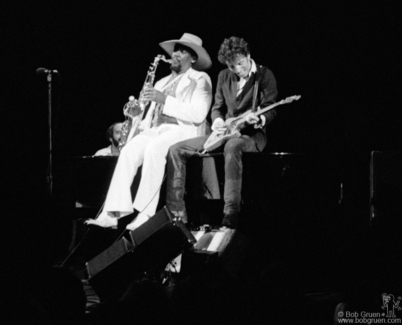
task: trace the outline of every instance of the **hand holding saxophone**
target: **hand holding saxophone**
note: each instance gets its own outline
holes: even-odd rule
[[[149,101],[153,101],[160,104],[165,104],[166,98],[167,97],[163,92],[156,90],[152,85],[148,85],[143,91],[143,99],[148,102]]]

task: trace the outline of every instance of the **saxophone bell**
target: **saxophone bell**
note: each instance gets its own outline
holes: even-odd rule
[[[126,103],[123,108],[123,113],[126,117],[130,117],[132,118],[139,114],[141,112],[138,112],[138,103],[134,96],[130,96],[129,98],[129,102]]]

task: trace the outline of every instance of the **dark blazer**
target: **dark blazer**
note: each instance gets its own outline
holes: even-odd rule
[[[237,88],[237,84],[238,78],[235,73],[226,68],[219,73],[214,104],[211,110],[211,117],[213,122],[218,116],[225,120],[232,117],[236,117],[251,109],[256,78],[259,79],[258,93],[256,107],[261,106],[259,107],[263,108],[275,103],[277,92],[277,87],[275,78],[273,74],[268,68],[256,64],[258,70],[251,75],[240,95],[236,98]],[[261,129],[255,129],[252,125],[243,130],[241,134],[247,134],[254,138],[259,151],[263,150],[267,142],[266,135],[266,126],[273,120],[276,115],[275,108],[263,114],[266,119],[265,126]]]

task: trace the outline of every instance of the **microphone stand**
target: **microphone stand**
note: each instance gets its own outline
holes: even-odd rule
[[[52,106],[51,89],[52,73],[49,71],[47,75],[48,87],[48,119],[49,141],[49,155],[48,159],[49,159],[48,165],[47,182],[49,194],[50,199],[52,199],[53,193],[53,172],[52,151]]]

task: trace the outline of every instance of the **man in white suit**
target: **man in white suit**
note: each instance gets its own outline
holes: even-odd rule
[[[144,100],[151,102],[151,106],[140,126],[141,133],[136,136],[123,147],[118,160],[103,209],[97,219],[89,219],[86,223],[106,227],[117,227],[118,219],[134,212],[134,209],[140,212],[137,217],[127,228],[133,230],[145,222],[155,214],[159,198],[159,193],[165,171],[166,157],[169,147],[177,142],[203,135],[205,134],[205,122],[212,100],[212,84],[210,78],[203,70],[207,70],[212,64],[210,57],[202,45],[202,40],[194,35],[186,33],[178,40],[170,40],[159,44],[172,57],[171,68],[171,74],[157,82],[154,87],[148,87],[144,92]],[[133,204],[130,188],[138,169],[143,164],[141,181]]]

